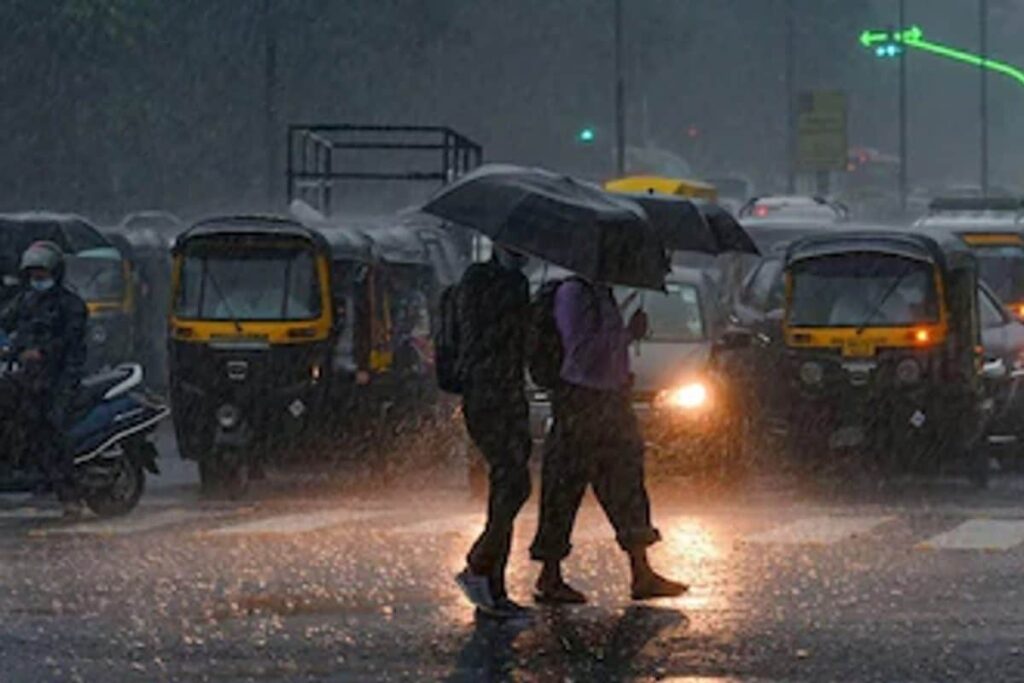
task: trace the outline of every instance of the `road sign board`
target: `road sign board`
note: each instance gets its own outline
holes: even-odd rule
[[[797,163],[800,170],[811,171],[845,170],[847,163],[847,105],[845,92],[837,91],[806,91],[799,94],[797,127],[798,135]]]

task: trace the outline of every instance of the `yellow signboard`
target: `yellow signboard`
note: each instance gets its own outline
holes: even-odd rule
[[[847,131],[847,104],[845,92],[837,91],[806,91],[799,94],[797,121],[798,142],[797,147],[797,164],[800,169],[806,171],[838,171],[845,170],[848,160]]]

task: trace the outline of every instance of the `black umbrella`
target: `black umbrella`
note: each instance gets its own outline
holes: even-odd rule
[[[753,241],[740,224],[726,211],[717,205],[707,202],[662,194],[649,193],[624,195],[642,207],[652,225],[670,251],[685,251],[716,255],[728,252],[759,253]]]
[[[597,282],[662,290],[669,263],[663,243],[649,223],[642,209],[632,202],[609,194],[594,185],[541,169],[504,165],[486,165],[449,184],[423,206],[422,211],[476,230],[498,243],[575,272]]]
[[[761,255],[754,241],[735,217],[724,208],[714,203],[701,200],[694,200],[715,236],[721,252],[734,252]]]

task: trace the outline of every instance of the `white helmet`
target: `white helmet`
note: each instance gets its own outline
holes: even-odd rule
[[[60,271],[64,261],[64,255],[60,246],[51,241],[38,241],[31,244],[22,255],[20,269],[23,272],[30,269],[37,268],[44,269],[56,275]]]

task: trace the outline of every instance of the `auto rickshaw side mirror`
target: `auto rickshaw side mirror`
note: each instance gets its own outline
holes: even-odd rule
[[[726,351],[738,350],[748,348],[752,345],[753,335],[751,331],[743,328],[735,327],[730,327],[721,334],[714,344],[717,350]]]

